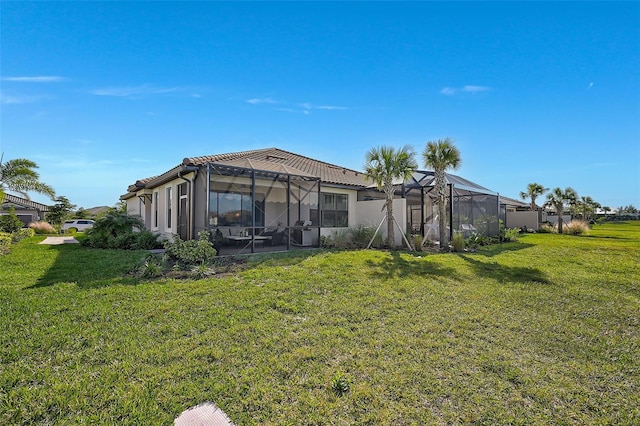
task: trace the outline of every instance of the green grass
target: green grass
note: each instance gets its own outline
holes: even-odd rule
[[[599,225],[586,237],[535,233],[521,237],[521,242],[485,247],[475,253],[445,254],[369,251],[305,251],[251,258],[248,269],[236,274],[199,281],[137,281],[125,275],[146,253],[83,249],[77,245],[37,246],[42,237],[26,239],[0,260],[0,424],[65,424],[88,423],[127,424],[170,424],[181,411],[204,401],[214,401],[238,424],[629,424],[640,424],[640,222]]]

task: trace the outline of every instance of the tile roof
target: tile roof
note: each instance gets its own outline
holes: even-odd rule
[[[19,205],[25,207],[45,212],[49,211],[49,206],[36,202],[20,197],[5,193],[3,204],[10,203]]]
[[[328,183],[363,187],[369,184],[362,172],[349,169],[276,148],[263,149],[207,156],[187,158],[183,159],[183,165],[205,165],[209,163],[215,163],[269,171],[280,171],[303,176],[319,177],[322,182]]]

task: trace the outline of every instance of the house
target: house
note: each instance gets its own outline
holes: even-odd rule
[[[40,220],[44,220],[45,215],[49,210],[49,206],[39,203],[20,197],[9,194],[5,194],[0,209],[0,215],[7,214],[8,210],[13,207],[18,218],[23,222],[26,227],[30,222],[35,222]]]
[[[335,232],[362,225],[376,227],[384,220],[384,195],[375,188],[362,172],[317,160],[276,148],[263,149],[208,156],[184,158],[181,164],[159,175],[136,181],[120,199],[126,202],[128,214],[140,216],[148,229],[169,238],[176,233],[183,239],[196,239],[199,231],[208,230],[223,238],[227,245],[222,251],[250,252],[320,245],[322,236],[330,236]],[[416,172],[413,178],[398,185],[393,207],[398,225],[404,232],[425,233],[425,226],[431,226],[435,220],[432,190],[433,172]],[[468,226],[483,225],[491,235],[494,231],[487,223],[493,222],[497,234],[497,195],[457,176],[449,175],[454,215],[449,215],[450,229]],[[402,235],[396,231],[396,245],[402,245]],[[381,227],[384,235],[386,227]]]
[[[501,217],[504,222],[505,227],[510,228],[515,228],[539,230],[541,224],[547,221],[547,214],[544,209],[536,205],[536,210],[531,211],[531,204],[515,199],[500,195],[501,211]]]

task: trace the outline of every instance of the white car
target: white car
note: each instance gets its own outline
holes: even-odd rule
[[[93,220],[83,219],[75,219],[73,220],[68,220],[62,225],[61,230],[67,232],[83,232],[88,229],[92,228],[95,222]]]

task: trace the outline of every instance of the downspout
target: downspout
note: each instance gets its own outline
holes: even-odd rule
[[[450,227],[449,232],[449,241],[451,241],[453,237],[453,217],[454,207],[453,202],[454,204],[453,190],[454,184],[450,184],[450,191],[449,195],[450,201],[449,208],[449,223]]]
[[[189,200],[189,219],[189,223],[187,227],[187,239],[193,239],[194,230],[195,226],[194,221],[194,182],[197,177],[199,169],[198,167],[188,166],[184,166],[183,169],[178,172],[177,177],[187,182],[188,186]],[[188,172],[195,172],[193,179],[188,179],[183,176],[183,174]],[[180,202],[178,196],[178,204]]]

